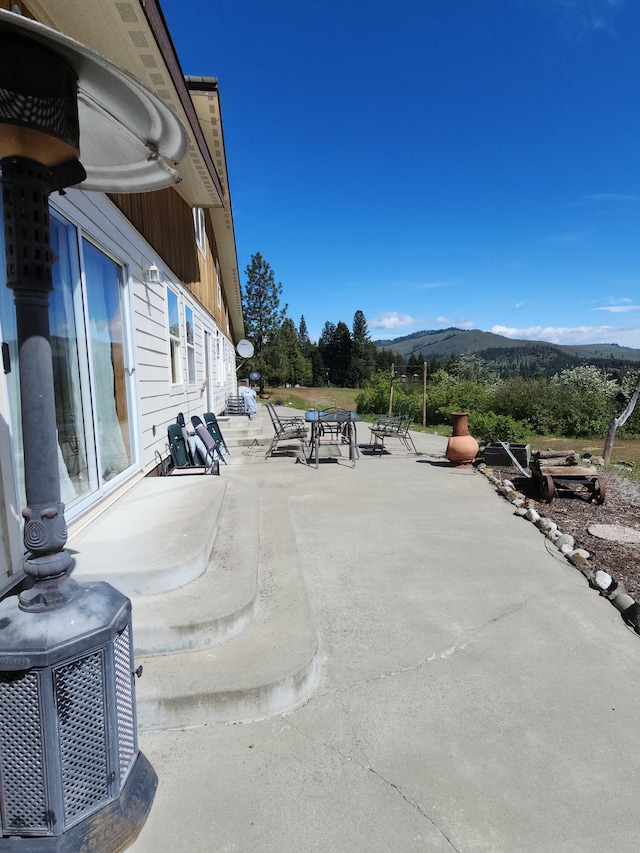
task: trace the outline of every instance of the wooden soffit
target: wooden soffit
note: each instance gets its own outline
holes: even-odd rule
[[[182,179],[175,189],[191,207],[224,208],[228,198],[206,142],[184,79],[178,58],[157,0],[122,0],[116,3],[105,0],[65,0],[59,3],[48,0],[29,0],[26,4],[36,20],[76,39],[126,69],[161,97],[182,121],[188,134],[189,142],[187,155],[177,167]]]

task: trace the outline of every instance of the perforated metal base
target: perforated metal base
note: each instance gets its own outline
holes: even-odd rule
[[[71,828],[60,837],[26,838],[12,837],[0,839],[0,851],[10,853],[76,853],[118,853],[130,846],[137,837],[145,823],[154,798],[158,780],[155,772],[143,753],[139,754],[118,800],[113,801],[96,813]]]

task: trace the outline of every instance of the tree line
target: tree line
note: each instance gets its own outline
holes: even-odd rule
[[[482,444],[497,440],[518,442],[533,434],[578,437],[605,436],[615,420],[622,437],[630,438],[640,436],[640,410],[634,411],[635,401],[640,393],[640,375],[637,369],[629,372],[622,378],[595,365],[584,364],[563,370],[548,379],[544,377],[526,379],[520,376],[511,376],[503,379],[496,375],[478,354],[464,354],[452,358],[435,369],[430,365],[426,396],[427,425],[450,424],[450,413],[456,411],[468,411],[470,431]],[[406,374],[395,378],[386,373],[380,373],[371,378],[357,397],[357,406],[360,413],[384,413],[392,396],[394,413],[403,413],[419,422],[422,410],[422,383],[411,382]],[[393,381],[394,387],[393,395],[389,392]]]
[[[243,294],[243,309],[246,336],[254,346],[254,354],[244,366],[246,371],[260,374],[259,384],[261,393],[265,386],[324,386],[362,388],[377,371],[387,369],[394,360],[404,366],[404,359],[386,350],[379,350],[371,340],[365,315],[360,309],[355,312],[350,329],[344,321],[326,321],[317,342],[311,342],[304,315],[300,319],[298,326],[287,315],[288,305],[281,306],[282,284],[276,282],[273,270],[260,253],[255,253],[244,271],[247,278]]]
[[[541,369],[532,375],[520,370],[516,375],[506,375],[478,353],[452,355],[446,360],[433,359],[428,363],[426,403],[428,425],[449,424],[451,411],[469,411],[469,427],[479,441],[518,441],[530,434],[580,436],[605,435],[614,418],[620,420],[621,433],[627,437],[640,435],[640,411],[634,412],[638,378],[637,367],[625,370],[625,366],[600,359],[598,364],[552,364],[557,370],[548,376]],[[361,389],[356,402],[360,414],[386,413],[391,399],[394,411],[421,421],[423,405],[424,356],[412,354],[406,359],[388,349],[378,349],[370,338],[366,318],[361,310],[355,312],[351,328],[344,322],[326,321],[317,342],[311,342],[303,315],[298,326],[286,315],[287,307],[279,305],[283,286],[275,281],[273,270],[259,253],[255,253],[246,269],[247,283],[242,296],[246,335],[254,345],[254,354],[244,369],[260,373],[260,391],[266,386],[329,386]],[[620,413],[635,392],[634,405],[623,421]]]

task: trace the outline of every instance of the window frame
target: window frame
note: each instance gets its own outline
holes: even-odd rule
[[[215,263],[215,268],[217,287],[217,305],[218,309],[222,310],[222,293],[221,276],[220,265],[217,257]]]
[[[169,361],[170,385],[173,387],[179,386],[183,384],[182,356],[182,326],[180,306],[181,301],[178,293],[171,287],[167,284],[166,288],[167,294],[167,324],[169,351]],[[177,324],[178,334],[172,333],[171,312],[171,297],[175,297],[175,305],[177,313]]]
[[[200,207],[194,207],[193,210],[195,237],[196,244],[203,257],[206,257],[206,226],[204,209]]]
[[[197,377],[196,362],[195,331],[194,320],[194,312],[192,307],[185,302],[184,307],[185,339],[186,358],[187,368],[187,382],[190,386],[196,384],[196,375]]]

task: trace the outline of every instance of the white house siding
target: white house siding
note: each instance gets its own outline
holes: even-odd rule
[[[207,409],[207,388],[203,387],[205,375],[204,354],[204,330],[208,331],[213,342],[221,336],[227,364],[223,383],[214,381],[219,374],[212,365],[214,383],[212,400],[215,412],[223,411],[226,397],[236,391],[234,345],[212,317],[172,273],[128,221],[105,196],[71,190],[55,204],[62,214],[76,222],[125,265],[128,276],[135,364],[135,377],[141,457],[140,464],[146,473],[156,462],[156,453],[166,455],[167,426],[175,421],[179,411],[188,419],[193,415],[202,415]],[[196,370],[196,383],[191,385],[187,383],[186,342],[183,336],[181,348],[183,382],[177,386],[171,386],[170,371],[166,290],[168,285],[178,294],[184,336],[184,306],[189,305],[194,315]],[[146,284],[145,272],[153,262],[160,270],[161,284]]]
[[[69,190],[65,196],[51,196],[51,206],[63,217],[79,229],[81,234],[122,267],[124,272],[125,319],[129,327],[126,331],[125,362],[130,374],[129,420],[132,426],[131,465],[122,474],[67,509],[67,520],[71,521],[91,509],[117,490],[153,469],[160,456],[167,456],[167,427],[182,411],[187,421],[193,415],[201,415],[211,407],[216,412],[222,411],[226,397],[236,391],[235,353],[233,344],[212,317],[163,264],[161,259],[107,197],[101,194]],[[11,573],[11,566],[20,565],[20,517],[19,478],[15,460],[20,449],[9,425],[19,423],[19,412],[12,411],[4,381],[0,390],[0,414],[3,440],[0,455],[0,534],[3,538],[0,553],[0,591]],[[183,337],[181,351],[183,383],[171,385],[166,285],[170,285],[179,298],[183,336],[184,332],[184,307],[187,303],[193,311],[196,372],[196,381],[192,385],[187,383],[186,342]],[[205,382],[204,330],[209,333],[212,346],[210,370],[212,381],[208,388]],[[153,262],[161,271],[161,284],[146,284],[144,273]],[[221,373],[216,357],[218,353],[217,339],[221,341],[226,369]]]

